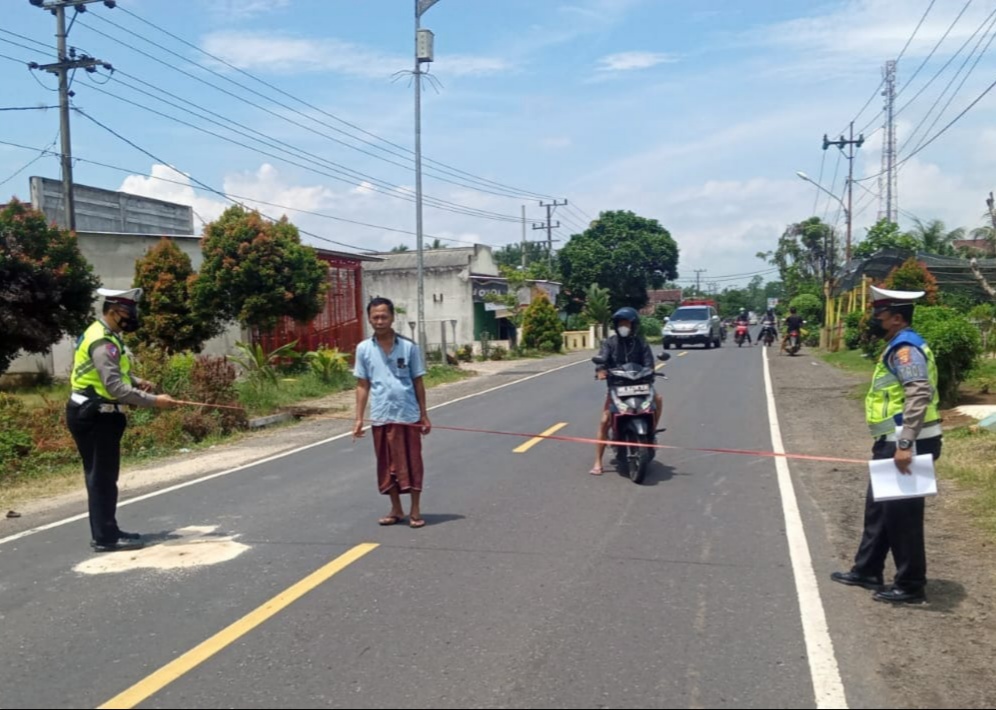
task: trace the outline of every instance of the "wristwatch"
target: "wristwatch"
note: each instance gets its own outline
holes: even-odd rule
[[[914,444],[914,441],[907,439],[900,439],[897,443],[899,449],[904,451],[912,448]]]

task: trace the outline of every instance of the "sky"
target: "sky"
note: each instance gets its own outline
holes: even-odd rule
[[[626,209],[659,221],[679,243],[681,280],[689,284],[701,268],[703,282],[722,288],[743,283],[754,273],[774,277],[756,252],[774,249],[785,226],[815,214],[844,227],[839,203],[795,175],[799,170],[840,196],[847,165],[836,148],[822,150],[822,136],[838,137],[852,119],[868,139],[855,158],[855,186],[854,239],[858,242],[878,216],[883,124],[882,63],[898,57],[898,132],[900,224],[940,218],[951,228],[983,226],[986,195],[996,187],[996,89],[912,158],[921,141],[932,138],[996,80],[996,0],[766,0],[440,0],[421,20],[434,33],[435,58],[423,90],[424,232],[452,244],[481,243],[498,246],[522,239],[521,208],[525,204],[529,226],[546,216],[539,199],[569,200],[555,211],[560,245],[604,210]],[[306,232],[305,242],[337,250],[385,250],[402,243],[415,247],[414,94],[411,78],[414,12],[412,0],[119,0],[117,10],[96,2],[72,24],[68,44],[114,65],[116,71],[76,75],[72,130],[75,182],[192,204],[199,220],[215,218],[230,202],[204,185],[278,217],[284,213]],[[27,70],[24,61],[53,62],[55,19],[26,0],[0,0],[0,108],[56,105],[55,78]],[[35,150],[0,144],[0,195],[28,198],[28,176],[60,177],[57,157],[38,154],[59,135],[57,110],[0,111],[0,140]],[[546,234],[529,228],[528,239]]]

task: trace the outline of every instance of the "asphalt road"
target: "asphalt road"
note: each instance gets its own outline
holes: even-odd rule
[[[82,575],[73,569],[90,558],[87,521],[74,522],[0,546],[0,707],[96,707],[135,687],[122,704],[143,707],[813,707],[815,700],[774,464],[770,459],[662,450],[643,487],[615,474],[608,454],[604,477],[589,476],[593,446],[544,440],[523,453],[512,453],[525,439],[437,430],[426,441],[425,529],[377,526],[387,501],[377,494],[371,442],[341,439],[127,506],[118,515],[123,528],[165,535],[188,526],[207,526],[249,548],[231,560],[182,570],[138,570]],[[691,447],[771,449],[760,348],[740,349],[728,345],[717,351],[684,351],[667,365],[663,443]],[[584,363],[436,410],[433,424],[519,432],[541,432],[561,423],[560,435],[591,437],[605,392]],[[319,569],[324,571],[312,590],[293,600],[278,596]],[[379,545],[349,564],[326,565],[365,542]],[[239,621],[269,602],[267,620]],[[187,654],[234,623],[228,636]]]

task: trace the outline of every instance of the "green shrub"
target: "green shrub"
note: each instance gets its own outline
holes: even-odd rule
[[[330,384],[340,379],[349,372],[349,365],[348,356],[335,348],[329,348],[322,346],[319,350],[307,353],[305,357],[313,372],[323,383]]]
[[[560,352],[562,345],[562,339],[563,325],[558,316],[556,309],[544,294],[537,294],[526,310],[523,323],[523,345],[528,348],[538,348],[545,352]]]
[[[793,299],[790,303],[790,308],[793,307],[797,309],[798,313],[806,322],[810,328],[818,330],[823,322],[823,303],[819,297],[811,294],[801,294]]]
[[[655,317],[650,316],[640,317],[641,333],[644,338],[659,338],[661,335],[663,323]]]
[[[982,344],[979,330],[963,315],[948,307],[940,306],[924,306],[916,309],[914,319],[914,329],[925,338],[936,358],[939,378],[939,389],[942,401],[951,404],[956,398],[959,385],[964,380],[975,365],[982,352]]]

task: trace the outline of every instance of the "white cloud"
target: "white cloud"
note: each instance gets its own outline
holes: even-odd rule
[[[572,146],[573,142],[571,138],[566,136],[552,136],[542,139],[540,142],[544,148],[555,150],[564,149]]]
[[[640,51],[628,51],[604,56],[599,61],[598,71],[626,71],[647,69],[665,63],[674,63],[678,61],[675,55],[663,53]]]
[[[806,17],[801,17],[750,30],[745,35],[747,43],[764,47],[782,47],[798,51],[798,61],[785,63],[776,68],[778,72],[814,76],[866,66],[868,62],[878,62],[897,57],[912,35],[926,8],[924,3],[911,4],[908,0],[848,0],[823,6],[824,10]],[[949,57],[974,33],[989,13],[991,8],[972,5],[952,28],[952,24],[965,4],[964,3],[936,3],[905,52],[905,58],[923,58],[930,52],[950,28],[950,32],[934,57]],[[907,77],[916,65],[911,63],[907,70]]]
[[[384,79],[399,71],[407,70],[413,61],[405,55],[389,53],[332,38],[316,39],[276,36],[271,33],[247,32],[230,30],[208,34],[202,41],[203,48],[242,69],[285,73],[330,72],[355,77]],[[471,55],[440,55],[435,63],[435,73],[451,76],[480,76],[494,74],[512,69],[511,63],[503,58]]]
[[[289,6],[292,0],[211,0],[211,11],[221,19],[230,20],[240,20],[249,19],[258,15],[275,11]]]

